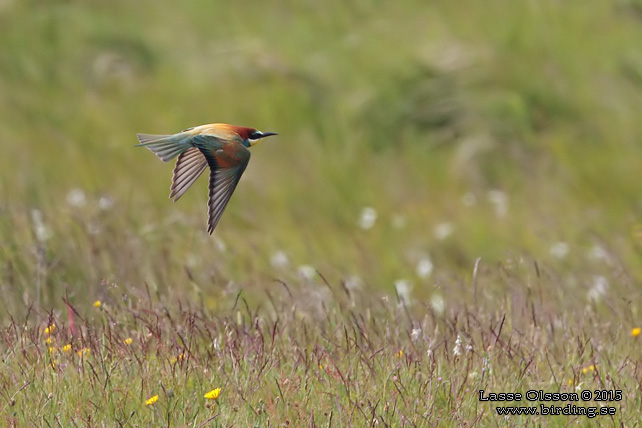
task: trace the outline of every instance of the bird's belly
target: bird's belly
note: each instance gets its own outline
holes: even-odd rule
[[[216,159],[218,164],[220,168],[232,167],[238,165],[243,159],[240,153],[231,148],[222,147],[224,148],[212,151]]]

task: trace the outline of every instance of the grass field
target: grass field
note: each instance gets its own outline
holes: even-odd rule
[[[218,2],[95,2],[4,0],[0,10],[0,426],[244,427],[443,426],[638,426],[642,416],[640,350],[642,259],[642,125],[642,3],[638,0],[552,1],[322,2],[262,1]],[[174,205],[168,198],[172,167],[136,145],[135,133],[170,133],[209,122],[226,122],[280,133],[252,149],[252,160],[213,237],[206,234],[206,181],[203,177]],[[585,395],[579,401],[526,398],[527,390]],[[502,403],[480,400],[480,392],[522,394],[522,401]],[[534,406],[540,415],[499,415],[496,406]],[[612,413],[589,417],[579,411]]]

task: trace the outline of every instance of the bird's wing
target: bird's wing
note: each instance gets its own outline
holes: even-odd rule
[[[193,147],[180,154],[176,164],[173,173],[170,197],[176,202],[187,190],[202,173],[208,165],[208,161],[198,148]]]
[[[216,226],[250,159],[250,151],[241,143],[240,139],[226,142],[220,146],[220,140],[209,136],[202,135],[193,137],[194,145],[199,149],[206,159],[211,170],[210,175],[208,209],[208,233],[212,233]]]

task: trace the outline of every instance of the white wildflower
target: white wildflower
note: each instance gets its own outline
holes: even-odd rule
[[[445,308],[445,302],[443,298],[440,294],[434,294],[431,298],[431,299],[430,303],[433,310],[437,315],[443,315]]]
[[[228,281],[228,282],[224,288],[223,291],[225,295],[236,295],[239,291],[239,286],[233,281]]]
[[[492,368],[490,362],[490,358],[486,356],[484,356],[482,360],[482,371],[483,373],[486,372],[492,373]]]
[[[272,256],[270,260],[272,267],[277,268],[282,268],[280,269],[286,268],[289,264],[289,259],[286,253],[280,250],[275,252]]]
[[[370,207],[364,207],[361,211],[359,219],[358,224],[360,228],[365,230],[369,229],[373,227],[376,221],[377,217],[377,212],[374,208]]]
[[[497,217],[503,217],[507,214],[508,208],[508,197],[505,192],[498,190],[490,190],[487,196],[489,201],[493,204],[495,209],[495,213]]]
[[[421,333],[421,329],[417,327],[414,327],[411,332],[411,340],[413,341],[417,341],[420,337]]]
[[[67,195],[66,199],[68,204],[74,207],[83,207],[86,203],[86,197],[84,191],[80,189],[76,188],[71,190]]]
[[[41,211],[37,209],[33,209],[31,213],[33,225],[34,232],[38,241],[42,243],[46,241],[51,237],[51,233],[49,229],[45,224],[43,219],[43,215]]]
[[[604,261],[608,261],[609,259],[609,255],[607,251],[601,246],[597,244],[595,244],[591,249],[588,254],[591,259],[595,260]]]
[[[224,241],[220,238],[216,236],[214,238],[214,244],[218,251],[221,252],[225,252],[226,248],[226,245]]]
[[[437,225],[434,230],[434,234],[435,238],[439,240],[443,240],[452,234],[454,230],[454,227],[452,223],[448,222],[444,222]]]
[[[412,287],[411,283],[404,279],[399,279],[394,282],[394,286],[396,290],[397,294],[399,298],[399,303],[407,306],[411,304],[410,291]]]
[[[550,247],[549,253],[554,257],[558,259],[563,259],[568,255],[569,251],[569,245],[565,242],[560,241],[554,244]]]
[[[453,355],[455,356],[459,356],[461,353],[462,340],[460,335],[458,334],[456,339],[455,344],[453,348]]]
[[[316,274],[316,269],[313,267],[309,265],[300,265],[297,269],[297,273],[304,279],[310,280],[314,278]]]
[[[416,274],[421,278],[428,278],[431,274],[433,270],[433,265],[432,261],[428,258],[424,256],[418,263],[416,267]]]
[[[201,263],[201,258],[198,254],[192,253],[191,253],[187,255],[186,265],[191,268],[198,267]]]
[[[344,284],[345,288],[352,291],[353,290],[358,290],[363,288],[363,281],[360,277],[356,275],[352,275],[345,279]]]
[[[99,209],[103,211],[109,210],[113,205],[113,200],[111,197],[107,196],[102,196],[99,198],[98,205]]]
[[[606,293],[609,287],[608,280],[603,276],[595,276],[592,284],[588,292],[588,299],[594,302],[599,301]]]

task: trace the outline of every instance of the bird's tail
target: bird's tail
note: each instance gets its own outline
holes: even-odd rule
[[[164,135],[142,134],[138,133],[137,136],[139,143],[136,147],[143,146],[147,148],[151,151],[164,162],[168,162],[188,149],[191,145],[188,138],[182,133],[171,135]]]

